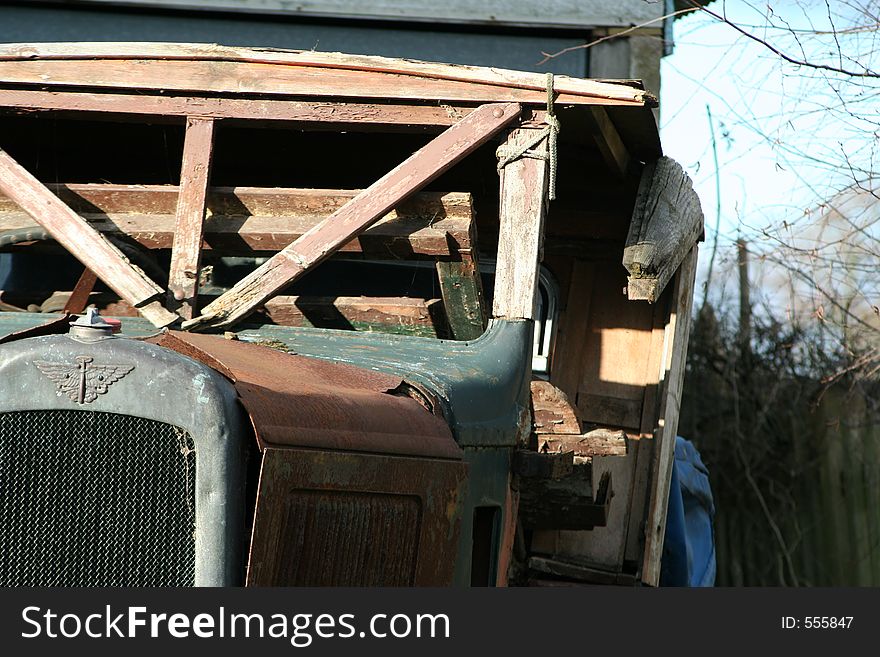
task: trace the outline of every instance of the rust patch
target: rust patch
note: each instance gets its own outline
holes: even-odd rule
[[[150,341],[196,359],[216,370],[233,382],[253,424],[260,449],[270,446],[289,446],[452,459],[461,459],[461,453],[446,422],[430,411],[437,406],[422,391],[422,398],[414,399],[413,388],[397,377],[352,366],[277,351],[263,346],[206,335],[170,331]]]

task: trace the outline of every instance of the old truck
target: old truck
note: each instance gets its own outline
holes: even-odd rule
[[[177,44],[81,43],[2,46],[0,56],[0,583],[7,586],[366,585],[657,584],[702,212],[687,175],[661,151],[653,109],[657,100],[636,81],[606,81],[332,53]]]

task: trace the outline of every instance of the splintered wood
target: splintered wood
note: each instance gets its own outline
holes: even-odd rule
[[[623,256],[623,264],[629,273],[627,295],[630,300],[656,301],[691,249],[703,233],[703,213],[690,179],[679,164],[668,157],[662,157],[657,161],[646,166],[642,176]]]
[[[0,190],[26,212],[86,267],[91,270],[124,299],[138,308],[142,315],[158,327],[166,326],[177,320],[177,315],[166,310],[158,299],[164,291],[127,259],[122,252],[91,226],[4,151],[0,149]]]
[[[484,143],[520,114],[519,104],[484,105],[434,139],[325,220],[274,256],[205,308],[201,316],[184,325],[187,329],[210,325],[223,326],[232,324],[246,316],[267,299],[337,251],[357,234],[374,223],[398,203],[419,190]]]

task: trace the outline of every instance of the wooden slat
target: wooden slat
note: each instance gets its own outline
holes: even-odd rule
[[[486,315],[484,306],[481,280],[476,261],[473,258],[461,261],[437,261],[436,266],[437,275],[446,312],[453,338],[457,340],[472,340],[483,334],[486,326]]]
[[[653,467],[653,458],[656,445],[653,439],[659,410],[658,398],[660,393],[659,386],[664,377],[665,366],[664,357],[664,345],[667,323],[669,318],[671,293],[667,295],[653,307],[653,324],[651,341],[647,351],[647,364],[645,382],[645,388],[640,425],[640,439],[634,443],[636,457],[630,506],[630,519],[627,534],[626,559],[638,563],[643,557],[645,520],[647,516]]]
[[[551,382],[565,393],[570,400],[576,400],[584,366],[584,358],[589,328],[590,309],[594,293],[595,264],[575,259],[573,265],[566,306],[561,316],[557,335],[555,354],[565,354],[564,358],[553,358],[551,364]]]
[[[360,192],[353,190],[335,190],[237,187],[233,188],[209,188],[207,202],[210,217],[205,222],[204,248],[220,249],[229,254],[247,254],[257,251],[279,251],[342,207]],[[401,203],[356,239],[344,245],[340,250],[382,259],[452,257],[468,258],[473,246],[473,207],[470,193],[419,193]],[[170,248],[174,235],[178,187],[167,185],[125,185],[85,184],[53,185],[49,188],[97,230],[107,233],[127,235],[147,248]],[[33,225],[33,220],[8,198],[0,194],[0,230],[20,229]]]
[[[180,189],[177,203],[175,228],[169,274],[169,302],[183,319],[191,319],[195,311],[198,291],[198,279],[200,267],[208,184],[210,174],[214,135],[214,120],[195,117],[187,119],[180,179]]]
[[[400,297],[336,297],[332,298],[285,296],[276,296],[265,303],[264,312],[275,323],[286,326],[300,326],[386,332],[429,337],[447,337],[448,330],[445,319],[442,302],[438,299],[429,300]]]
[[[588,116],[589,126],[593,134],[594,139],[604,159],[610,170],[620,177],[624,177],[628,171],[631,158],[625,144],[605,109],[601,107],[591,107]]]
[[[314,266],[334,253],[357,234],[374,223],[398,203],[420,189],[484,143],[505,126],[519,116],[520,106],[516,104],[498,104],[483,106],[434,139],[339,210],[269,260],[204,309],[202,317],[194,319],[189,326],[194,328],[208,324],[228,325],[244,317],[260,304]]]
[[[674,458],[674,446],[677,433],[690,325],[697,257],[697,248],[695,244],[684,260],[677,274],[675,291],[672,301],[672,312],[666,331],[666,340],[664,346],[664,377],[661,387],[659,421],[655,439],[657,443],[655,448],[651,491],[646,529],[642,581],[655,587],[659,582],[661,557],[663,548],[672,463]]]
[[[164,291],[127,260],[123,254],[102,235],[94,229],[39,181],[4,151],[0,149],[0,190],[23,209],[86,267],[94,272],[126,301],[138,307],[141,313],[156,326],[165,326],[175,322],[178,316],[168,311],[155,298]]]
[[[105,89],[130,88],[205,93],[244,93],[306,97],[414,100],[435,99],[439,101],[479,103],[513,102],[541,106],[546,105],[546,91],[541,87],[532,89],[382,72],[368,72],[310,66],[280,67],[270,63],[232,62],[224,61],[210,62],[139,59],[132,60],[92,59],[72,61],[66,60],[0,61],[0,83],[68,87],[88,87]],[[557,103],[644,106],[644,101],[566,93],[557,86]],[[625,86],[607,85],[615,93],[620,89],[627,89],[626,97],[643,96],[644,92]]]
[[[507,164],[500,172],[500,223],[498,245],[498,254],[493,303],[493,316],[511,319],[533,319],[543,233],[543,226],[547,208],[547,189],[549,170],[548,161],[539,158],[549,152],[546,137],[534,149],[536,157],[522,157]],[[520,129],[512,131],[505,145],[505,149],[516,150],[534,139],[535,131],[530,129]]]
[[[86,268],[81,275],[63,308],[63,312],[71,314],[79,314],[83,312],[87,306],[98,277],[90,270]]]
[[[259,93],[392,99],[396,98],[534,103],[543,106],[546,101],[546,75],[501,69],[337,53],[240,48],[203,44],[107,43],[76,44],[53,43],[35,44],[11,44],[0,46],[0,81],[34,84],[194,90],[234,93]],[[631,85],[556,75],[554,83],[558,104],[616,104],[642,106],[656,101],[651,94]]]
[[[380,126],[409,126],[418,128],[450,126],[474,110],[470,107],[390,104],[375,104],[351,102],[306,102],[285,100],[153,95],[116,93],[88,93],[72,91],[56,91],[13,89],[2,89],[0,93],[0,107],[29,110],[90,112],[185,117],[193,115],[209,118],[292,122],[298,124],[324,124],[349,128],[357,125]]]

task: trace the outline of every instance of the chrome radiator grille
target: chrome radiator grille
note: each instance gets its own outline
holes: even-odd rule
[[[195,581],[195,451],[191,435],[172,425],[136,417],[102,412],[57,410],[0,412],[0,586],[191,586]]]

